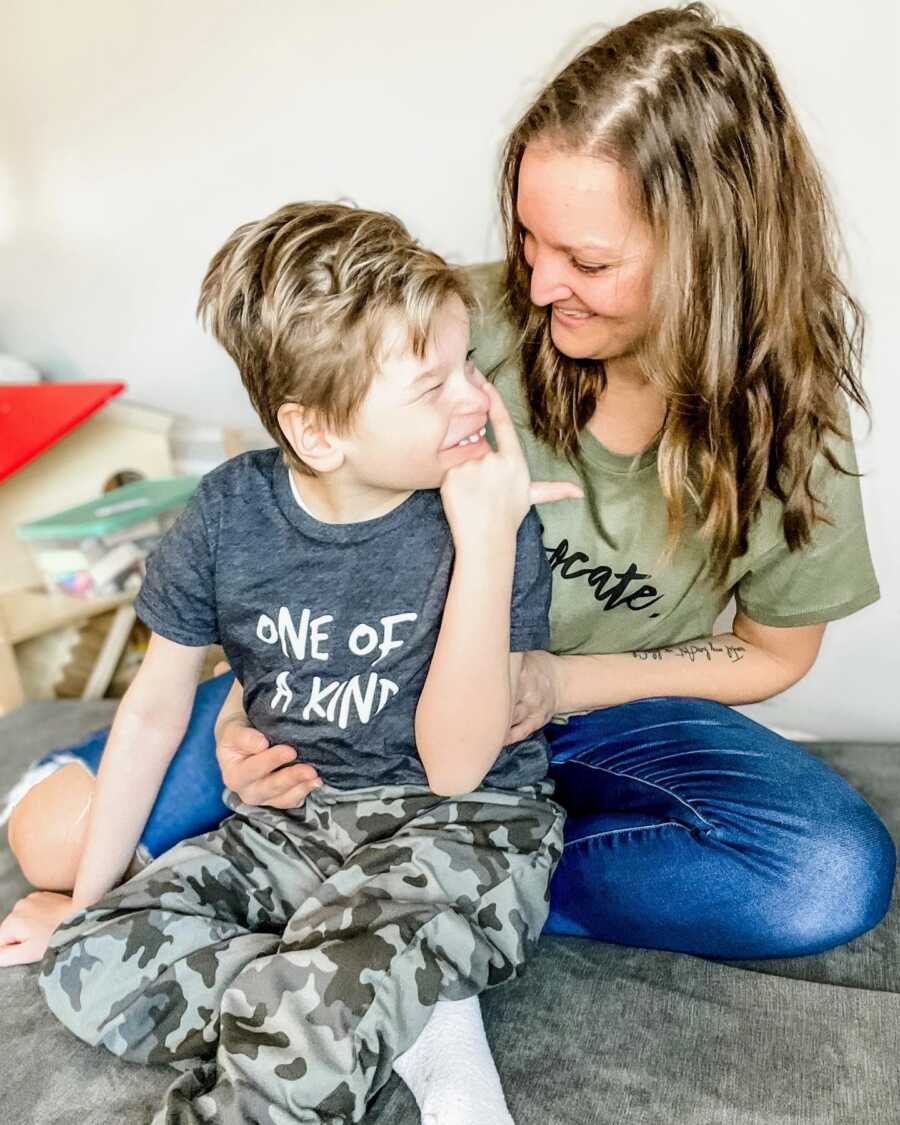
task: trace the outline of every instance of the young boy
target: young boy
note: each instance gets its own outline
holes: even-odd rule
[[[154,632],[146,658],[117,713],[102,762],[70,917],[53,933],[40,981],[53,1012],[81,1038],[134,1061],[169,1064],[183,1072],[168,1092],[160,1122],[354,1122],[424,1027],[437,1001],[470,998],[518,974],[547,917],[548,881],[561,854],[563,810],[550,799],[547,744],[540,733],[501,749],[522,651],[548,644],[549,575],[532,502],[579,495],[571,484],[532,484],[503,402],[467,356],[469,292],[460,273],[417,245],[394,217],[331,204],[295,204],[237,230],[213,259],[202,287],[199,311],[232,356],[260,418],[280,448],[236,457],[205,478],[191,504],[151,557],[136,610]],[[247,718],[273,742],[293,744],[325,782],[294,810],[247,806],[228,793],[233,814],[213,832],[178,845],[115,891],[189,716],[204,646],[220,641],[244,690]],[[487,420],[495,429],[496,453],[484,441]]]

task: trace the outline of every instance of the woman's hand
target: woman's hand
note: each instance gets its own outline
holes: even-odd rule
[[[562,697],[562,658],[541,650],[530,650],[523,653],[520,671],[515,691],[510,725],[503,745],[522,740],[543,727],[560,709],[560,701]]]
[[[250,725],[243,707],[243,688],[236,679],[216,720],[216,754],[225,785],[237,794],[245,804],[270,806],[284,809],[298,807],[321,782],[314,767],[298,762],[295,750],[286,744],[271,746],[265,736]],[[219,662],[213,671],[219,675],[229,670],[228,662]],[[285,768],[289,762],[297,764]]]
[[[0,967],[19,965],[39,962],[43,957],[52,934],[64,919],[75,912],[71,896],[50,892],[35,892],[19,900],[0,926]]]
[[[297,755],[292,747],[282,744],[271,746],[264,735],[249,725],[246,718],[234,717],[224,722],[219,729],[216,752],[225,785],[236,793],[245,804],[269,806],[282,809],[295,808],[302,804],[311,790],[320,786],[321,781],[314,767],[306,763],[288,764],[296,763]]]

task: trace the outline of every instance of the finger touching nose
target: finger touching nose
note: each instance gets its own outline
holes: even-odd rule
[[[476,367],[472,372],[468,373],[460,385],[457,402],[458,409],[464,413],[479,413],[487,414],[489,407],[489,399],[484,387],[488,380]]]
[[[490,408],[490,401],[483,384],[473,389],[471,411],[474,413],[482,413],[488,415]]]

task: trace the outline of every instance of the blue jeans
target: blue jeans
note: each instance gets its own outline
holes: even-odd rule
[[[880,818],[852,787],[819,759],[722,704],[701,700],[656,697],[548,725],[557,800],[568,810],[564,854],[551,884],[551,911],[545,932],[728,959],[781,957],[816,953],[848,941],[876,925],[889,906],[895,866],[895,847]],[[230,811],[221,800],[222,783],[215,755],[213,724],[233,680],[229,673],[200,685],[187,734],[168,771],[140,842],[154,858],[182,839],[213,829]],[[95,773],[108,731],[101,731],[68,751]]]
[[[857,791],[818,758],[730,708],[715,702],[682,698],[653,698],[599,711],[548,726],[557,799],[568,811],[564,853],[551,885],[551,914],[544,932],[583,936],[620,944],[672,950],[725,959],[785,957],[817,953],[846,942],[876,925],[889,907],[896,863],[895,847],[882,821]]]
[[[215,829],[232,811],[222,800],[224,786],[216,756],[214,728],[216,719],[234,681],[233,675],[229,672],[199,684],[187,731],[168,769],[140,839],[140,849],[146,859],[155,858],[182,840]],[[78,744],[46,755],[35,763],[36,768],[57,760],[61,766],[74,758],[96,775],[109,732],[109,727],[93,733]]]

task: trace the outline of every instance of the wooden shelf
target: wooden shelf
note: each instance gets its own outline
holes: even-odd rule
[[[15,645],[110,611],[118,611],[108,638],[85,693],[85,698],[100,698],[108,683],[134,620],[134,612],[131,606],[137,593],[133,590],[110,598],[84,599],[34,589],[0,593],[0,715],[24,702],[24,694],[15,655]]]
[[[130,591],[113,597],[96,599],[84,599],[62,594],[54,595],[40,591],[17,591],[0,594],[0,633],[7,642],[14,645],[117,608],[133,601],[137,593]]]

